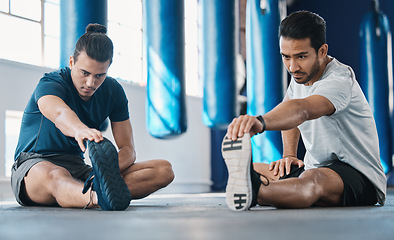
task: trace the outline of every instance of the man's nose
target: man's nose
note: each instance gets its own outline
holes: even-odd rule
[[[289,68],[290,72],[295,72],[299,70],[300,68],[298,62],[294,60],[292,60],[291,59]]]
[[[87,86],[89,87],[93,87],[95,82],[95,80],[93,76],[92,75],[88,77],[86,83]]]

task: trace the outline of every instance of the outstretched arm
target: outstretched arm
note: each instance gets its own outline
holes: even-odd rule
[[[322,116],[334,114],[335,110],[334,105],[325,97],[318,95],[313,95],[303,99],[285,100],[263,116],[266,125],[264,130],[288,130],[296,127],[306,121],[318,118]],[[244,115],[237,118],[235,118],[228,128],[227,135],[231,139],[235,140],[239,137],[243,136],[243,133],[250,132],[251,136],[263,130],[263,125],[253,116]]]
[[[44,116],[54,123],[57,128],[65,135],[70,137],[74,137],[82,151],[85,152],[84,140],[87,140],[99,142],[103,140],[101,132],[96,129],[87,127],[84,123],[82,123],[74,111],[60,98],[56,96],[52,95],[46,95],[41,97],[37,102],[39,109]]]
[[[284,101],[272,110],[263,116],[263,117],[266,122],[266,130],[287,130],[292,129],[298,126],[304,122],[308,120],[316,119],[320,117],[333,114],[335,112],[335,108],[331,102],[326,98],[322,96],[318,95],[313,95],[303,99],[296,99]]]

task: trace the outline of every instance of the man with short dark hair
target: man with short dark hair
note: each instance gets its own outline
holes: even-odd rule
[[[380,163],[377,131],[371,110],[356,80],[353,70],[328,55],[328,46],[325,39],[326,26],[324,20],[316,14],[306,11],[299,11],[288,16],[280,23],[279,42],[283,62],[292,78],[283,102],[272,110],[261,116],[252,116],[244,115],[237,118],[230,124],[221,149],[230,173],[226,190],[226,201],[231,210],[246,210],[255,205],[270,205],[281,208],[303,208],[313,206],[358,206],[373,205],[377,203],[384,204],[386,192],[386,177]],[[270,164],[252,163],[250,137],[268,130],[282,130],[283,158]],[[297,158],[297,147],[301,134],[306,150],[306,154],[303,161]]]
[[[114,79],[106,75],[113,58],[113,44],[106,34],[106,28],[98,24],[89,24],[86,29],[86,33],[77,41],[74,53],[70,58],[69,66],[47,74],[40,80],[24,112],[18,144],[15,154],[15,162],[12,168],[11,185],[17,201],[22,205],[58,206],[65,207],[100,207],[104,210],[123,210],[128,207],[131,199],[142,198],[171,183],[174,177],[170,162],[163,160],[153,160],[137,163],[128,108],[128,100],[121,85]],[[108,117],[111,122],[112,133],[119,151],[101,133]],[[87,141],[92,167],[84,163],[84,155]]]

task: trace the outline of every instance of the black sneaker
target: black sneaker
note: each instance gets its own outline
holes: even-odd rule
[[[254,198],[258,198],[253,193],[251,176],[252,164],[252,156],[250,136],[249,133],[245,133],[244,136],[233,141],[225,136],[225,137],[222,143],[222,154],[228,169],[229,175],[226,191],[226,202],[229,208],[236,211],[248,210],[252,205],[252,201],[255,206]]]
[[[98,199],[98,204],[102,210],[124,210],[129,206],[131,199],[131,194],[121,175],[119,167],[118,157],[118,153],[112,142],[105,138],[104,140],[98,143],[90,141],[88,143],[89,155],[93,169],[91,175],[85,183],[83,193],[86,193],[91,185],[92,190],[96,192]]]

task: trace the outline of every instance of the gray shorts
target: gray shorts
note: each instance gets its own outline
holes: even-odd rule
[[[73,177],[83,182],[87,179],[89,175],[92,170],[91,166],[85,164],[84,160],[78,156],[66,154],[44,154],[46,155],[31,152],[27,153],[23,151],[15,161],[12,167],[11,174],[11,184],[12,190],[16,199],[19,204],[27,206],[33,206],[37,204],[30,200],[27,196],[25,190],[24,182],[24,178],[27,174],[30,169],[36,164],[42,161],[47,161],[64,168],[69,171],[72,176]]]

